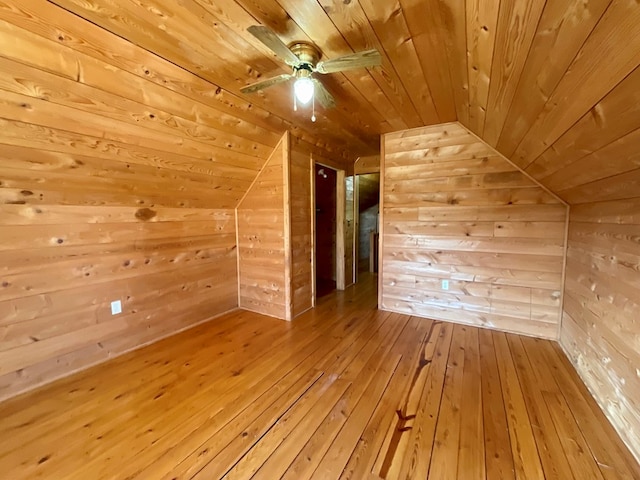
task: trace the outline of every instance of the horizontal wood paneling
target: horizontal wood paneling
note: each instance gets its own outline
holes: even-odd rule
[[[375,156],[360,157],[355,161],[354,168],[354,174],[359,175],[379,173],[380,169],[380,155],[373,155]]]
[[[617,73],[622,80],[587,111],[560,136],[551,143],[539,136],[545,144],[541,154],[525,165],[528,172],[571,204],[564,309],[560,341],[567,354],[596,399],[636,457],[640,459],[640,444],[635,434],[640,428],[640,406],[636,400],[640,391],[640,380],[637,370],[639,364],[637,339],[639,332],[636,320],[639,312],[638,255],[640,248],[637,238],[640,207],[638,192],[640,188],[640,69],[636,66],[639,57],[627,58],[628,49],[638,48],[627,42],[622,46],[613,38],[626,28],[637,31],[638,21],[627,22],[640,11],[632,2],[611,2],[610,6],[582,50],[589,48],[592,54],[602,54],[615,45],[616,53],[599,62],[610,70],[595,83],[582,80],[581,85],[599,87]],[[556,120],[542,117],[547,128],[556,128]],[[579,67],[585,69],[590,55],[584,54]],[[570,95],[575,103],[568,112],[575,111],[579,98]],[[613,31],[607,37],[604,25]],[[598,75],[598,69],[588,75]]]
[[[370,174],[363,174],[357,175],[358,189],[358,209],[361,211],[366,210],[375,205],[379,204],[380,190],[380,177],[379,173],[374,173]]]
[[[329,158],[338,168],[344,165],[346,150],[328,137],[324,126],[311,131],[271,111],[232,94],[199,70],[186,69],[158,50],[146,49],[145,36],[120,36],[65,9],[73,3],[30,0],[0,4],[0,111],[0,204],[1,266],[0,311],[1,396],[5,397],[126,351],[237,306],[236,236],[234,210],[284,132],[292,130],[294,146],[308,157]],[[189,13],[180,6],[168,21],[177,36],[204,32],[184,25],[200,13],[211,18],[224,13],[191,1]],[[159,27],[156,14],[129,4],[119,4],[118,11],[126,16],[111,19],[113,25],[142,25],[152,30]],[[244,257],[247,265],[258,265],[259,256],[275,246],[267,242]],[[109,301],[121,298],[124,302],[124,314],[112,318],[109,312]],[[208,44],[206,57],[229,60],[229,54]],[[291,249],[308,253],[310,237],[302,235]],[[253,25],[246,12],[230,9],[225,14]],[[226,27],[209,31],[220,41],[232,32]],[[224,47],[250,46],[246,41],[229,38]],[[260,199],[260,206],[273,207],[274,199],[270,196]],[[157,36],[154,45],[166,45],[167,33]],[[272,269],[283,265],[282,259],[268,258]],[[264,225],[264,219],[252,218],[251,228]],[[270,59],[260,63],[260,70],[275,63]],[[230,65],[226,71],[238,73],[243,68]],[[302,197],[296,197],[295,207],[304,208]],[[299,289],[311,288],[300,280]],[[255,285],[246,291],[257,295]],[[155,295],[145,292],[146,283]]]
[[[4,398],[107,359],[236,307],[235,229],[233,210],[189,209],[135,206],[135,197],[122,193],[119,206],[102,206],[50,205],[27,202],[17,205],[3,205],[0,209],[1,228],[3,239],[0,266],[0,397]],[[123,314],[111,316],[110,301],[122,300]],[[92,184],[80,166],[75,173],[84,180],[85,190],[90,195]],[[166,198],[170,200],[175,193],[166,191]]]
[[[0,334],[0,398],[8,397],[163,337],[237,307],[235,207],[287,125],[269,113],[232,98],[196,76],[48,2],[29,1],[0,5],[0,125]],[[121,299],[124,313],[112,317],[109,302]]]
[[[566,208],[563,204],[459,124],[448,124],[385,135],[383,162],[383,198],[381,308],[428,317],[556,339],[560,312],[565,238]],[[442,289],[442,280],[449,281],[449,290]]]
[[[234,116],[239,115],[255,141],[273,146],[286,129],[318,151],[329,150],[342,158],[376,154],[380,134],[418,126],[458,120],[523,168],[534,165],[576,122],[621,85],[638,66],[638,11],[635,0],[502,1],[489,3],[480,1],[403,0],[385,6],[366,0],[343,2],[328,1],[304,4],[296,0],[269,0],[258,3],[244,0],[205,1],[187,0],[178,5],[168,0],[154,0],[152,7],[130,1],[115,5],[107,0],[29,0],[3,8],[3,16],[19,28],[5,27],[4,34],[14,53],[6,60],[22,63],[23,53],[35,49],[46,51],[53,44],[84,54],[78,63],[53,55],[44,55],[38,60],[46,71],[65,70],[59,86],[79,76],[90,87],[103,72],[106,79],[115,75],[113,71],[102,72],[95,60],[104,61],[137,77],[118,84],[123,101],[111,104],[108,115],[124,120],[145,122],[159,131],[172,115],[182,117],[180,128],[187,128],[193,117],[208,118],[213,130],[199,126],[198,137],[215,135],[217,129],[234,134]],[[381,51],[383,66],[322,76],[327,88],[338,101],[337,109],[318,111],[320,121],[313,123],[307,110],[292,111],[290,83],[253,95],[241,95],[240,88],[259,79],[288,72],[288,68],[245,29],[258,23],[272,28],[286,43],[298,40],[315,42],[326,59],[373,47]],[[85,88],[77,98],[60,98],[60,89],[48,92],[53,100],[86,110],[101,108],[104,98]],[[168,102],[161,92],[166,87],[199,103],[195,109],[186,113],[186,102]],[[138,108],[125,109],[125,99],[157,107],[154,120]],[[26,90],[31,86],[3,84],[2,88]],[[635,105],[633,90],[627,92],[627,106]],[[208,107],[223,110],[231,116],[216,116]],[[144,59],[144,49],[159,55],[153,59]],[[144,90],[140,88],[148,80],[156,85]],[[81,99],[91,92],[93,101],[85,103]],[[605,112],[598,109],[594,118],[601,118]],[[184,81],[193,73],[198,81]],[[19,37],[20,45],[8,41]]]
[[[374,277],[366,273],[347,293],[335,292],[290,325],[247,311],[235,312],[48,387],[0,405],[0,471],[10,480],[31,480],[35,478],[110,480],[114,478],[147,479],[290,479],[355,480],[372,479],[475,480],[555,479],[566,480],[634,480],[640,477],[640,469],[595,404],[573,368],[553,342],[385,312],[376,309]]]
[[[580,206],[572,216],[574,241],[569,273],[584,275],[584,265],[596,265],[599,279],[617,277],[620,267],[605,266],[604,251],[620,249],[636,224],[640,114],[640,11],[635,0],[512,1],[402,0],[396,3],[277,0],[113,2],[109,0],[23,0],[0,3],[0,219],[2,284],[0,306],[11,328],[1,336],[5,350],[28,348],[34,362],[1,377],[10,394],[163,335],[192,322],[174,313],[168,321],[157,304],[136,308],[137,320],[85,330],[107,310],[111,292],[138,291],[138,281],[155,282],[171,301],[166,311],[188,305],[199,319],[232,306],[229,279],[235,278],[233,229],[229,230],[228,218],[285,131],[292,131],[291,145],[322,163],[343,170],[356,156],[376,154],[380,134],[457,119],[567,202]],[[562,204],[514,170],[504,171],[504,159],[464,133],[443,138],[416,130],[388,139],[387,160],[401,181],[386,196],[387,243],[404,255],[397,259],[397,289],[406,288],[402,275],[423,276],[424,265],[440,274],[455,271],[452,286],[463,291],[477,282],[500,287],[511,296],[491,304],[497,323],[509,324],[508,311],[522,318],[523,291],[540,301],[558,298],[534,294],[536,290],[557,292],[556,257],[563,247],[557,240],[565,214]],[[312,124],[308,110],[292,111],[289,84],[256,95],[242,96],[239,88],[260,78],[287,72],[287,68],[245,30],[256,23],[270,26],[285,41],[315,41],[327,59],[369,47],[381,50],[383,66],[322,77],[339,106],[332,110],[318,109],[318,121]],[[307,207],[293,190],[292,186],[291,245],[293,275],[305,273],[306,260],[295,267],[297,253],[307,254],[299,211]],[[582,336],[577,303],[568,299],[571,335],[600,346],[591,336]],[[191,299],[203,287],[224,299],[214,306]],[[278,242],[268,242],[246,254],[246,262],[253,265]],[[602,296],[595,296],[584,316],[602,310]],[[589,362],[595,362],[597,348],[581,345]],[[514,274],[510,265],[518,259],[529,269]],[[23,365],[15,354],[6,354],[6,365]],[[283,258],[268,258],[274,269],[287,265]],[[621,322],[630,322],[624,307],[614,315]],[[174,292],[171,280],[178,278],[184,293]],[[488,308],[472,294],[475,310]],[[261,207],[272,208],[274,199],[262,198]],[[252,224],[261,229],[267,220],[255,217]],[[614,261],[634,265],[634,255]],[[75,344],[78,330],[89,344]],[[638,413],[624,393],[627,411]],[[271,216],[269,222],[286,221],[287,216]],[[155,319],[152,327],[142,326],[144,318]],[[452,309],[449,296],[440,310]],[[623,283],[623,295],[636,294]],[[113,340],[97,341],[102,332]],[[518,249],[527,247],[527,262]],[[602,370],[589,385],[601,381]]]
[[[283,8],[275,2],[263,2],[258,9],[252,5],[240,6],[230,1],[213,3],[197,0],[187,0],[178,5],[169,0],[155,0],[151,8],[133,1],[115,4],[98,0],[87,2],[72,0],[55,0],[55,4],[147,50],[155,52],[159,56],[213,84],[209,87],[215,92],[219,88],[235,96],[240,94],[240,88],[261,78],[281,74],[289,70],[287,66],[276,60],[270,52],[246,31],[247,26],[262,23],[254,18],[255,10],[263,17],[278,17]],[[364,122],[344,108],[330,110],[318,109],[317,116],[321,121],[312,123],[307,108],[294,113],[291,103],[290,84],[273,88],[270,92],[249,96],[244,100],[253,108],[265,109],[288,125],[294,134],[314,144],[342,145],[333,151],[340,155],[354,147],[365,150],[369,149],[366,139],[376,138],[369,128],[370,122]],[[353,124],[337,130],[335,126],[340,116],[349,116]],[[353,92],[353,86],[344,81],[348,93]],[[326,55],[336,56],[332,51],[327,51],[321,46]],[[303,33],[297,38],[305,41],[307,36]]]
[[[582,204],[572,207],[569,235],[564,315],[560,340],[565,351],[603,410],[634,454],[640,460],[640,441],[636,433],[640,430],[640,323],[640,268],[639,264],[640,240],[640,196],[634,198]]]
[[[236,210],[237,219],[239,286],[239,306],[245,309],[287,320],[291,320],[314,305],[312,266],[312,206],[311,190],[312,160],[309,154],[298,150],[292,150],[289,135],[285,134]]]
[[[290,234],[286,229],[288,222],[284,217],[290,213],[285,210],[285,199],[289,192],[285,190],[285,162],[289,162],[289,147],[288,136],[284,136],[276,147],[247,193],[236,209],[238,246],[239,302],[241,308],[287,320],[291,319],[289,288],[290,255],[284,238]]]

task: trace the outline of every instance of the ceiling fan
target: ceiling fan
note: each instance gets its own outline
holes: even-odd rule
[[[264,26],[251,26],[247,30],[293,69],[291,74],[284,74],[257,82],[241,89],[241,93],[253,93],[294,78],[294,110],[297,110],[297,102],[306,105],[313,99],[314,110],[311,121],[315,121],[315,98],[325,108],[331,108],[335,106],[335,100],[320,81],[312,75],[316,73],[321,74],[334,73],[352,69],[376,66],[381,65],[381,54],[374,49],[343,56],[325,61],[320,61],[321,54],[318,48],[311,43],[300,41],[286,45],[272,30]]]

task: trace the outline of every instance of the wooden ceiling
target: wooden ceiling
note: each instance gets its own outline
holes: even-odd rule
[[[227,92],[230,99],[271,113],[302,138],[322,138],[352,157],[377,152],[380,134],[403,129],[458,120],[538,179],[549,182],[557,192],[564,189],[562,169],[626,136],[625,151],[639,150],[640,106],[640,1],[629,0],[205,0],[49,0],[53,3],[139,46],[211,83],[211,92]],[[285,43],[300,40],[315,42],[327,59],[374,47],[382,53],[383,66],[322,76],[323,82],[339,103],[336,109],[317,111],[318,121],[311,124],[309,111],[293,111],[290,83],[257,94],[241,95],[240,89],[249,84],[290,70],[245,29],[255,24],[270,26]],[[619,161],[615,172],[637,169],[637,160]]]

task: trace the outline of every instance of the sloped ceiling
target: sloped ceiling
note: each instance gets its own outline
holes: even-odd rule
[[[209,81],[214,91],[219,87],[270,112],[299,129],[321,135],[358,156],[376,152],[380,134],[403,129],[458,120],[569,202],[580,201],[576,188],[612,176],[631,175],[631,185],[639,186],[638,152],[640,148],[640,5],[639,0],[317,0],[52,0],[50,1]],[[318,112],[318,121],[312,125],[307,111],[293,112],[290,86],[282,85],[258,94],[242,95],[239,89],[260,79],[288,72],[288,68],[245,30],[256,23],[271,27],[284,41],[305,40],[317,44],[326,59],[375,47],[384,55],[382,67],[323,76],[324,83],[339,103],[336,109]],[[603,166],[602,152],[614,160],[614,165]],[[586,175],[583,162],[591,168]]]

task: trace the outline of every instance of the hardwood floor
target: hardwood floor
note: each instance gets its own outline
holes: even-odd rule
[[[318,307],[290,324],[246,312],[235,312],[0,405],[0,478],[13,479],[247,479],[334,479],[455,479],[640,479],[640,469],[599,410],[556,343],[379,311],[375,310],[375,279],[363,274],[359,286],[320,299]]]

